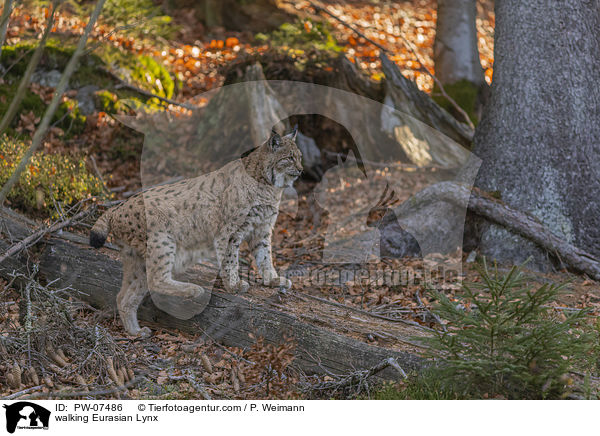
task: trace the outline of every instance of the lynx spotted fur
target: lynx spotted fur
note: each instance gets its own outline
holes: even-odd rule
[[[175,280],[174,275],[201,260],[207,252],[215,252],[225,288],[230,291],[246,291],[248,283],[240,279],[238,269],[239,248],[242,241],[247,240],[264,284],[289,288],[292,283],[286,278],[280,277],[273,266],[271,251],[271,235],[278,213],[281,196],[284,188],[291,185],[302,172],[301,153],[295,143],[297,129],[282,138],[274,131],[266,142],[241,159],[234,161],[211,173],[176,183],[150,189],[109,210],[99,218],[90,233],[90,246],[102,247],[110,231],[117,244],[122,247],[123,278],[121,290],[117,296],[117,307],[125,330],[132,335],[149,336],[149,327],[140,328],[137,318],[138,307],[149,290],[158,295],[208,301],[210,292],[198,285]]]

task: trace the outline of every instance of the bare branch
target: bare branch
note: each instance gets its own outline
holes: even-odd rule
[[[33,137],[31,145],[26,152],[15,170],[9,179],[0,191],[0,206],[2,206],[8,194],[26,167],[33,154],[41,144],[50,124],[50,122],[61,100],[62,96],[66,89],[71,76],[72,75],[85,48],[89,36],[99,16],[103,6],[106,0],[98,0],[97,4],[79,41],[75,51],[68,63],[62,75],[52,100],[45,112],[41,122]]]
[[[9,395],[2,397],[2,400],[12,400],[20,397],[27,394],[41,390],[43,388],[42,384],[37,386],[31,387]]]
[[[2,46],[4,46],[6,40],[6,36],[8,25],[13,8],[13,0],[5,0],[3,9],[2,14],[0,17],[0,53],[1,55]]]
[[[380,372],[389,367],[396,369],[402,378],[406,380],[407,376],[405,372],[394,358],[389,358],[382,361],[376,365],[366,370],[359,370],[343,376],[332,375],[335,379],[314,384],[306,383],[301,389],[304,393],[325,394],[329,396],[342,391],[346,396],[355,396],[365,392],[368,393],[369,389],[368,379]]]
[[[8,127],[16,115],[19,109],[32,76],[40,61],[48,39],[54,25],[56,11],[59,4],[59,0],[53,0],[52,5],[52,10],[46,23],[46,26],[41,39],[32,56],[23,75],[16,93],[2,119],[0,122],[0,134],[2,134]]]
[[[441,182],[424,189],[416,194],[410,199],[394,209],[394,218],[414,213],[416,207],[435,202],[447,202],[461,206],[468,204],[469,210],[491,222],[504,227],[514,233],[528,239],[549,252],[558,254],[569,268],[588,275],[595,280],[600,280],[600,259],[562,239],[553,233],[533,216],[515,209],[477,188],[470,189],[463,184],[452,182]],[[390,218],[384,218],[384,222],[392,219],[390,214]]]
[[[131,387],[136,385],[146,378],[143,376],[136,376],[136,377],[120,386],[116,386],[112,388],[89,391],[59,391],[43,393],[39,393],[26,397],[26,399],[33,399],[54,397],[57,398],[67,398],[88,397],[92,397],[116,394],[117,393],[126,391]]]
[[[55,232],[63,228],[73,224],[82,219],[94,213],[97,208],[94,206],[78,213],[72,217],[55,223],[48,227],[41,228],[17,243],[11,246],[4,254],[0,255],[0,264],[8,258],[33,245],[47,234]]]

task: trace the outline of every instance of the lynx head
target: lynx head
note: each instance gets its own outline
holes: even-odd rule
[[[303,170],[302,163],[302,155],[295,142],[298,130],[296,125],[292,132],[284,136],[281,136],[273,130],[268,140],[260,147],[263,161],[263,167],[262,176],[269,183],[280,188],[291,186],[295,180],[299,177]]]

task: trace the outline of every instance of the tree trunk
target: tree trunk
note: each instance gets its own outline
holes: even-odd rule
[[[484,74],[480,62],[477,41],[476,18],[476,0],[438,0],[436,35],[434,45],[434,58],[436,77],[444,84],[452,84],[462,80],[466,80],[478,86],[484,84]]]
[[[600,90],[597,85],[600,80],[600,2],[596,0],[585,1],[569,0],[558,2],[551,0],[502,0],[496,2],[495,61],[491,98],[476,132],[474,153],[483,160],[476,185],[487,191],[498,191],[503,201],[515,208],[531,213],[556,235],[596,256],[600,255],[600,136]],[[550,266],[549,256],[534,245],[495,226],[487,226],[481,233],[480,246],[483,253],[499,260],[514,263],[523,261],[531,255],[534,259],[532,266],[545,271]]]

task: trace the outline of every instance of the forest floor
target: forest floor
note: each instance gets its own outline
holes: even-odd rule
[[[109,334],[125,360],[121,364],[144,378],[144,382],[131,387],[127,392],[111,392],[108,397],[178,399],[211,397],[216,399],[287,398],[302,397],[297,385],[301,376],[293,367],[293,342],[267,346],[257,337],[255,347],[246,350],[231,348],[176,331],[158,330],[148,342],[124,337],[120,322],[114,313],[103,313],[84,307],[73,311],[74,323],[87,328],[98,322]],[[269,43],[257,43],[255,35],[218,29],[205,30],[194,17],[192,11],[180,10],[171,18],[179,31],[168,40],[138,39],[102,22],[93,33],[92,42],[99,42],[134,56],[150,55],[167,69],[177,83],[172,99],[180,103],[202,106],[207,103],[202,94],[223,84],[221,68],[244,54],[260,53],[269,49]],[[421,90],[430,93],[433,87],[432,79],[422,71],[422,66],[433,73],[432,48],[435,35],[435,0],[375,2],[356,0],[343,2],[321,1],[332,14],[349,23],[393,53],[391,59],[399,65],[404,75],[414,81]],[[83,153],[94,173],[100,176],[115,201],[141,188],[139,169],[143,136],[117,122],[111,114],[99,109],[87,116],[85,128],[75,135],[50,135],[44,146],[44,153]],[[418,282],[395,286],[373,283],[349,282],[342,286],[315,285],[305,286],[295,280],[295,292],[305,293],[378,314],[410,320],[437,329],[437,321],[428,316],[430,305],[427,287]],[[316,269],[323,269],[322,255],[327,216],[310,210],[306,199],[315,184],[301,182],[299,186],[298,213],[282,213],[277,221],[273,244],[274,260],[278,269],[295,269],[309,275]],[[360,69],[374,80],[381,80],[379,49],[330,17],[317,14],[306,0],[283,2],[282,7],[297,16],[307,32],[311,32],[312,20],[327,20],[337,44]],[[600,315],[600,286],[597,282],[562,271],[551,274],[530,273],[533,286],[549,282],[569,282],[556,306],[577,309],[590,308],[595,316]],[[11,20],[7,42],[12,46],[30,40],[41,32],[47,13],[44,7],[25,8],[19,5]],[[486,2],[479,2],[477,23],[481,60],[489,83],[492,78],[494,16]],[[53,381],[57,390],[81,391],[88,384],[93,391],[103,384],[94,373],[76,374],[77,361],[69,362],[55,372]],[[15,287],[3,282],[0,323],[12,331],[21,327],[20,309],[22,297]],[[84,16],[68,10],[60,11],[53,34],[70,41],[81,33],[86,20]],[[370,268],[381,269],[382,265],[392,269],[417,271],[423,267],[423,259],[376,259],[369,263]],[[23,112],[17,122],[22,140],[28,141],[39,121]],[[461,281],[476,282],[480,279],[473,262],[468,264],[466,252],[460,260],[463,266]],[[54,88],[32,82],[29,89],[47,102]],[[365,200],[380,197],[380,182],[386,175],[384,170],[374,178],[372,192],[365,192]],[[188,116],[188,110],[176,104],[168,104],[164,109],[178,116]],[[12,390],[4,383],[0,387],[2,397],[34,385],[30,382]],[[459,286],[440,283],[439,289],[452,296]],[[31,215],[49,221],[40,211],[24,210]],[[45,385],[37,394],[56,390]],[[377,345],[386,345],[373,336],[369,341]],[[102,380],[107,380],[108,369],[103,366]],[[83,375],[83,385],[76,375]]]

